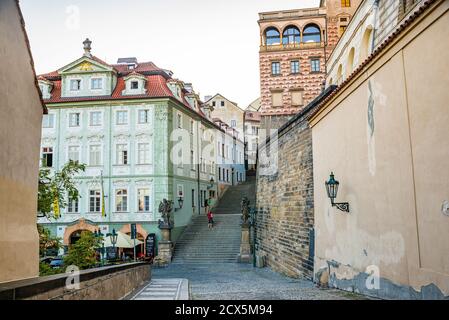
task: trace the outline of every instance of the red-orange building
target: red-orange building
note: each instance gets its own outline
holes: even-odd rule
[[[321,0],[319,7],[285,11],[265,12],[259,14],[260,40],[260,52],[259,56],[260,72],[262,128],[278,128],[299,111],[319,94],[323,88],[326,75],[326,61],[338,41],[339,37],[344,31],[349,21],[361,0]]]

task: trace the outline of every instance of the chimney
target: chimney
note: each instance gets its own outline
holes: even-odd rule
[[[87,37],[86,39],[83,43],[84,47],[84,56],[91,57],[92,57],[91,52],[91,45],[92,41],[90,41]]]

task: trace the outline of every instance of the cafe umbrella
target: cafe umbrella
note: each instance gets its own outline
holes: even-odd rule
[[[118,231],[117,241],[115,245],[115,247],[120,248],[134,248],[134,245],[136,246],[142,244],[143,242],[137,239],[135,239],[135,244],[134,244],[134,240],[128,235],[120,231]],[[104,240],[104,246],[107,247],[113,247],[112,243],[111,242],[110,237],[105,237]]]

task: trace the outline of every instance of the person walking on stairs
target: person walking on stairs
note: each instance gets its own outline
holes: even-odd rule
[[[209,229],[213,229],[213,223],[214,225],[213,217],[213,213],[210,209],[207,215],[208,221],[208,227]]]

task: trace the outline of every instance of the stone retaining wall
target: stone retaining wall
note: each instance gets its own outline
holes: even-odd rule
[[[269,175],[261,175],[261,168],[262,164],[258,164],[257,187],[257,198],[256,245],[257,255],[265,256],[267,265],[276,271],[292,277],[302,277],[313,280],[313,249],[314,221],[312,139],[311,130],[308,124],[307,117],[317,104],[335,88],[330,88],[313,101],[301,112],[279,129],[278,136],[278,167],[276,173]],[[270,141],[259,148],[259,155],[265,152],[270,145]]]
[[[0,284],[0,299],[3,300],[117,300],[122,298],[129,294],[145,282],[151,280],[151,266],[146,263],[132,263],[80,271],[79,278],[79,288],[70,290],[66,287],[67,278],[67,274],[63,274],[9,282]]]

